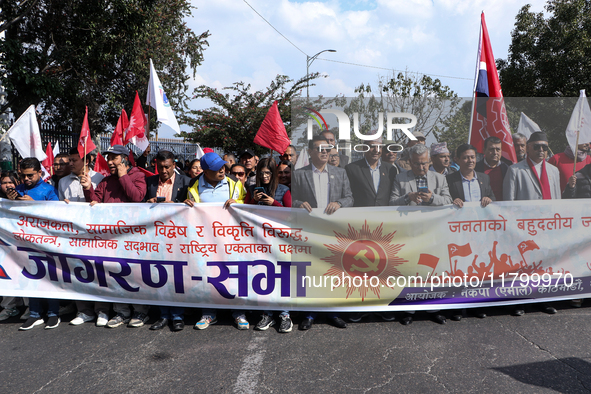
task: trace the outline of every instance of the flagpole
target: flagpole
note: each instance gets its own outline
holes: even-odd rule
[[[87,168],[86,156],[87,156],[86,150],[87,148],[87,142],[88,136],[85,136],[84,147],[84,156],[82,159],[84,162],[84,173],[85,175],[88,173]]]
[[[579,119],[578,126],[576,143],[574,152],[573,153],[574,157],[573,172],[573,176],[575,176],[576,172],[577,155],[578,151],[579,140],[581,125],[582,110],[580,110],[579,113]]]
[[[479,35],[479,48],[477,58],[475,80],[472,97],[473,99],[470,120],[470,124],[468,132],[468,144],[470,143],[473,123],[474,111],[476,104],[476,82],[478,78],[481,56],[482,42],[482,18],[481,23]]]

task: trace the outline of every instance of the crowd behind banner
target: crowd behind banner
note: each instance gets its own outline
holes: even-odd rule
[[[271,156],[260,159],[249,149],[222,157],[206,148],[201,159],[184,163],[167,150],[157,152],[152,163],[148,163],[149,150],[135,160],[135,167],[126,147],[116,144],[103,153],[107,160],[110,175],[104,176],[92,170],[93,154],[82,157],[76,148],[56,156],[53,165],[54,175],[44,183],[41,177],[41,165],[35,157],[20,160],[17,172],[8,171],[1,174],[0,198],[15,200],[103,203],[184,203],[191,207],[201,203],[221,203],[229,210],[232,204],[250,204],[274,207],[299,208],[331,215],[343,208],[387,206],[443,206],[452,204],[461,210],[465,203],[478,202],[484,208],[499,201],[538,200],[591,197],[591,158],[588,154],[590,144],[581,144],[575,153],[569,148],[550,157],[547,136],[542,132],[535,132],[528,138],[519,134],[513,134],[513,143],[518,162],[514,164],[502,159],[502,141],[494,136],[485,140],[483,152],[468,144],[460,145],[452,155],[445,142],[425,146],[425,136],[417,130],[401,152],[389,148],[398,144],[378,138],[368,143],[370,147],[362,159],[349,163],[349,157],[338,151],[333,132],[325,131],[310,140],[308,146],[309,164],[295,170],[298,155],[294,146],[289,146],[277,161]],[[82,301],[65,302],[49,298],[2,297],[0,321],[19,316],[25,321],[19,329],[25,331],[42,324],[47,329],[58,327],[61,315],[76,312],[72,326],[94,321],[97,327],[113,328],[126,324],[130,327],[141,327],[149,321],[149,305]],[[170,325],[173,331],[183,330],[185,323],[185,308],[176,306],[159,306],[159,316],[149,329],[158,331]],[[277,323],[279,332],[290,332],[293,327],[290,310],[263,310],[254,329],[265,330]],[[347,322],[359,322],[366,314],[329,312],[325,318],[336,327],[346,328]],[[466,310],[452,310],[448,313],[433,309],[428,314],[433,321],[444,325],[448,319],[461,320],[466,314]],[[194,329],[205,329],[217,322],[217,310],[204,308]],[[397,315],[389,311],[376,311],[384,321],[398,320],[405,325],[412,323],[414,312],[410,311]],[[244,310],[233,310],[232,315],[238,329],[248,329],[250,325]],[[305,312],[298,323],[301,330],[310,329],[318,315],[313,312]],[[541,303],[539,308],[550,315],[557,312],[551,304]],[[524,305],[514,305],[510,312],[517,317],[524,314]],[[472,313],[481,318],[486,317],[486,309],[476,308]],[[575,308],[582,305],[582,299],[570,301]]]

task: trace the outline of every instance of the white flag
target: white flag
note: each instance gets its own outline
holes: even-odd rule
[[[585,94],[585,90],[581,90],[579,99],[574,109],[566,130],[566,137],[573,153],[576,154],[577,150],[577,134],[579,134],[578,141],[579,144],[587,143],[591,142],[591,110]]]
[[[517,133],[524,135],[528,140],[532,133],[541,131],[540,127],[532,120],[521,111],[521,115],[517,131]]]
[[[310,164],[309,162],[308,151],[307,147],[304,147],[300,153],[297,160],[293,170],[296,170],[304,167]]]
[[[197,159],[201,159],[205,154],[203,150],[202,149],[198,143],[196,150],[195,157]]]
[[[60,153],[59,142],[60,141],[56,141],[55,145],[52,151],[53,151],[54,158]]]
[[[171,107],[169,102],[154,68],[152,60],[150,58],[150,76],[146,101],[146,104],[157,110],[157,120],[168,126],[178,133],[180,133],[180,128]]]
[[[40,162],[47,158],[42,146],[39,128],[36,117],[35,110],[35,106],[31,105],[18,119],[7,132],[8,137],[10,138],[13,144],[23,158],[36,157]]]

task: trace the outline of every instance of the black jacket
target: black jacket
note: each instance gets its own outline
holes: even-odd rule
[[[354,203],[354,207],[379,206],[388,206],[391,191],[397,171],[391,164],[382,161],[379,168],[380,176],[380,183],[376,194],[370,170],[364,157],[363,159],[353,162],[345,166],[345,167],[353,195]]]
[[[453,200],[459,198],[463,201],[465,201],[465,197],[463,188],[461,172],[458,171],[446,176],[449,188],[450,195],[451,195]],[[489,176],[485,174],[480,172],[476,172],[477,179],[480,187],[481,198],[485,197],[489,197],[492,201],[496,201],[494,194],[490,185],[490,180]]]
[[[571,188],[567,185],[562,195],[562,199],[585,198],[591,198],[591,164],[588,164],[575,174],[577,179],[575,187]]]
[[[191,179],[185,175],[176,173],[171,196],[171,200],[174,202],[184,202],[187,198],[188,190]],[[155,175],[150,177],[146,178],[146,182],[147,190],[144,200],[145,201],[154,197],[158,197],[157,192],[159,179],[159,175]]]

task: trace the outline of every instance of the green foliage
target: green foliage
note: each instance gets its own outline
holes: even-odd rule
[[[251,85],[240,82],[234,83],[232,87],[223,88],[231,93],[222,94],[216,89],[203,85],[196,88],[194,92],[194,98],[205,98],[210,100],[215,106],[207,109],[188,111],[188,115],[182,120],[193,128],[192,132],[181,132],[182,136],[188,140],[199,143],[203,146],[216,147],[220,148],[227,152],[238,152],[248,147],[258,154],[268,153],[270,149],[257,146],[253,141],[271,105],[277,100],[280,115],[286,127],[287,133],[291,135],[292,122],[291,117],[291,108],[292,100],[300,96],[300,92],[310,81],[321,76],[316,73],[295,81],[284,75],[278,75],[266,90],[252,92]]]
[[[168,97],[177,112],[186,108],[188,81],[187,67],[194,72],[203,59],[203,50],[207,43],[208,32],[197,35],[186,26],[184,19],[190,16],[192,7],[189,0],[39,0],[32,9],[6,30],[5,40],[0,42],[0,62],[5,69],[5,74],[0,76],[0,81],[6,90],[8,102],[0,108],[5,112],[9,107],[17,117],[31,104],[39,105],[42,120],[47,121],[63,129],[79,130],[86,106],[88,106],[90,128],[95,133],[112,129],[123,107],[130,113],[136,89],[144,101],[149,77],[149,59],[152,58]],[[21,7],[7,1],[2,10],[3,19],[10,20],[23,12]]]
[[[545,8],[549,15],[546,19],[543,13],[531,13],[529,5],[522,7],[516,17],[515,27],[512,33],[512,39],[507,60],[496,60],[505,97],[577,97],[581,88],[591,92],[591,0],[549,0]]]
[[[460,100],[454,92],[447,86],[442,84],[440,80],[424,75],[420,77],[413,77],[406,73],[399,73],[388,78],[381,77],[378,82],[379,97],[373,94],[371,85],[363,84],[356,88],[357,97],[350,101],[344,110],[351,118],[351,124],[353,124],[353,113],[359,113],[359,126],[361,134],[371,134],[371,130],[378,129],[378,114],[382,112],[385,118],[386,112],[403,113],[409,113],[417,116],[417,124],[412,130],[421,132],[426,136],[437,130],[456,108]],[[406,136],[399,130],[394,130],[393,141],[405,143]],[[408,118],[395,119],[396,123],[411,122]],[[353,143],[358,142],[355,137]]]

